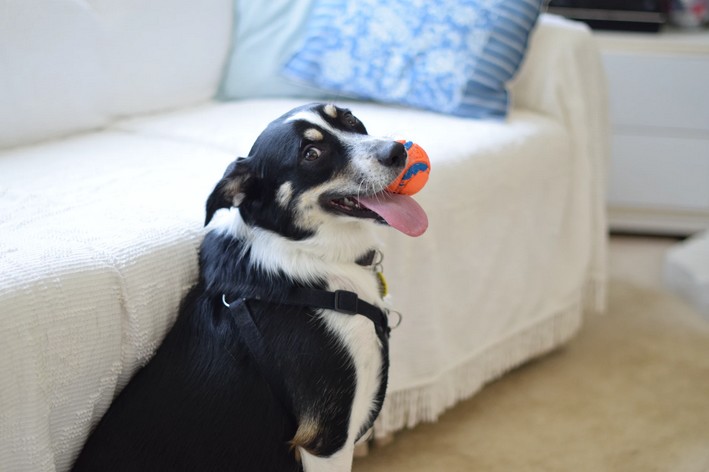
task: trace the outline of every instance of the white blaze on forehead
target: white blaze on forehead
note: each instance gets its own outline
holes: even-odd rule
[[[285,121],[286,123],[296,121],[305,121],[318,126],[327,131],[333,134],[338,135],[342,133],[341,131],[337,130],[324,120],[321,115],[316,112],[310,111],[301,111],[289,117]]]
[[[332,104],[327,104],[324,108],[325,113],[333,118],[337,118],[337,111],[336,107]]]
[[[324,139],[324,135],[318,130],[314,128],[309,128],[311,129],[306,130],[304,134],[304,137],[309,140],[314,141],[321,141]]]
[[[353,149],[364,143],[368,143],[372,141],[378,141],[378,139],[365,134],[360,134],[355,132],[338,129],[329,124],[318,112],[310,111],[301,111],[294,114],[285,120],[286,123],[296,121],[304,121],[320,127],[324,131],[336,137],[340,142]]]

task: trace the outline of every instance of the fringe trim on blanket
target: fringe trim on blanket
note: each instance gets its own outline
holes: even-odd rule
[[[435,383],[407,390],[388,393],[382,410],[374,426],[374,437],[381,438],[405,428],[411,428],[422,422],[433,422],[446,410],[460,401],[470,397],[479,391],[486,384],[498,378],[510,370],[532,359],[548,352],[571,339],[580,328],[582,319],[582,303],[578,302],[543,321],[515,333],[498,343],[489,347],[465,363],[450,370],[439,377]]]

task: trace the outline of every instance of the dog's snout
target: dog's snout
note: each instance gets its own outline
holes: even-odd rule
[[[378,161],[384,165],[390,167],[402,166],[405,164],[407,157],[407,153],[403,144],[398,142],[391,142],[384,145],[378,150],[377,157]]]

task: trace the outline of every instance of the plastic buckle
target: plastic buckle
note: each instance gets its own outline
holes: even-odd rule
[[[334,300],[335,310],[348,314],[358,314],[358,295],[353,292],[342,290],[338,290],[334,292]]]

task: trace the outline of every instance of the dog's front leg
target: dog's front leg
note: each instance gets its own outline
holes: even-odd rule
[[[354,443],[348,441],[342,449],[328,457],[319,457],[311,454],[299,447],[303,467],[305,472],[350,472],[352,468],[354,449]]]

